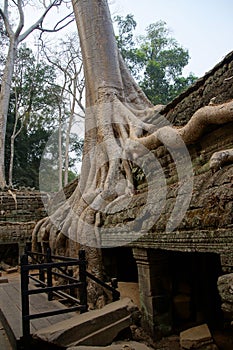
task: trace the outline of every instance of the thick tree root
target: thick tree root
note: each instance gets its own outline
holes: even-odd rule
[[[189,121],[185,126],[178,129],[173,128],[169,126],[162,127],[154,132],[150,135],[145,137],[137,138],[133,138],[136,140],[148,149],[150,150],[155,149],[162,144],[168,145],[169,147],[178,148],[180,147],[179,136],[180,136],[186,145],[194,144],[203,134],[206,129],[211,125],[222,125],[233,121],[233,100],[229,101],[229,102],[218,105],[210,106],[206,106],[197,110]]]
[[[197,111],[186,125],[179,129],[166,125],[159,128],[147,136],[140,136],[153,129],[154,125],[145,123],[124,104],[114,96],[109,103],[104,102],[90,112],[100,117],[97,121],[98,128],[94,127],[88,131],[94,140],[84,154],[82,172],[79,184],[72,196],[60,207],[46,219],[37,224],[33,234],[33,242],[49,242],[55,252],[70,256],[70,246],[66,241],[70,239],[82,246],[101,248],[101,240],[98,232],[101,225],[101,213],[105,213],[115,200],[119,202],[122,196],[134,195],[133,181],[131,168],[133,160],[137,159],[146,150],[154,150],[161,145],[165,145],[168,150],[177,149],[196,142],[203,134],[210,124],[215,124],[219,125],[233,121],[233,101],[228,102],[220,105],[204,107]],[[215,153],[210,161],[210,167],[214,169],[232,160],[232,150]],[[148,116],[157,113],[156,109],[149,107],[143,111]]]

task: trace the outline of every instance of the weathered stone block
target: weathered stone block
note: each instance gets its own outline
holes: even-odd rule
[[[135,306],[129,298],[124,298],[124,299],[111,303],[100,309],[77,315],[67,320],[38,331],[33,335],[33,337],[61,347],[68,347],[80,345],[95,346],[105,346],[111,344],[118,334],[121,331],[127,328],[131,325],[131,312],[135,310]]]
[[[180,333],[180,344],[183,350],[184,349],[199,349],[204,346],[206,346],[213,343],[213,340],[207,324],[204,324],[199,326],[191,328]]]

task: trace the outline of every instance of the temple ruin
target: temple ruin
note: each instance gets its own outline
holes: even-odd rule
[[[166,205],[158,219],[147,234],[126,244],[122,241],[112,249],[112,237],[106,235],[102,253],[106,279],[115,276],[120,281],[137,283],[139,288],[142,325],[155,338],[170,334],[175,330],[204,323],[214,327],[224,321],[233,319],[233,301],[229,301],[228,313],[223,311],[221,296],[218,289],[218,281],[221,276],[229,276],[233,271],[233,168],[231,163],[216,169],[210,169],[209,161],[213,153],[233,147],[233,123],[209,126],[198,142],[188,147],[192,161],[194,174],[194,184],[191,202],[183,219],[177,228],[169,233],[165,232],[165,225],[176,200],[177,178],[174,163],[162,145],[156,155],[168,175]],[[10,246],[8,259],[13,251],[17,256],[11,257],[14,263],[22,253],[26,243],[31,241],[32,231],[37,221],[47,215],[43,204],[47,195],[43,194],[44,198],[42,202],[40,193],[25,191],[2,191],[0,195],[0,260],[4,259],[6,248]],[[186,124],[196,110],[206,105],[223,103],[233,99],[233,51],[218,64],[178,97],[162,109],[161,114],[172,124],[178,127]],[[121,211],[117,206],[110,213],[104,217],[103,226],[114,228],[126,222],[134,221],[146,200],[146,184],[142,180],[138,185],[134,200]],[[68,196],[73,188],[69,187]]]

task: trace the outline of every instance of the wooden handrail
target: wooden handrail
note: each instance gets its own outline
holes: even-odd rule
[[[87,264],[85,252],[84,250],[80,250],[78,259],[74,258],[54,255],[50,254],[52,249],[48,248],[46,254],[25,250],[25,254],[21,258],[21,290],[22,312],[22,322],[23,340],[28,340],[30,337],[30,320],[32,319],[46,317],[71,312],[78,310],[82,313],[88,311],[87,294],[87,278],[92,280],[106,289],[112,292],[112,300],[115,301],[120,299],[120,293],[116,290],[117,286],[116,279],[114,279],[115,284],[110,285],[102,281],[89,272],[87,270]],[[69,299],[79,306],[68,307],[64,309],[30,315],[29,302],[29,298],[31,294],[48,293],[48,300],[52,300],[54,295],[61,295],[65,297],[69,295],[61,290],[68,289],[71,291],[78,287],[79,291],[79,300],[72,295]],[[78,278],[74,278],[64,269],[71,266],[79,266],[79,274]],[[69,284],[53,286],[53,276],[61,277],[67,280]],[[29,279],[34,280],[39,285],[38,289],[29,289]],[[29,275],[30,270],[37,270],[40,272]],[[62,274],[56,271],[52,269],[60,270]],[[34,275],[39,276],[39,279],[35,278]],[[28,262],[31,257],[32,263]]]

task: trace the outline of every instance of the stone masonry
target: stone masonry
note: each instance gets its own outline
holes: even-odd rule
[[[31,191],[8,190],[0,192],[0,245],[11,244],[18,244],[19,250],[19,257],[23,253],[25,246],[27,242],[31,242],[32,232],[35,226],[36,222],[47,215],[44,204],[46,205],[48,198],[46,194],[42,194],[38,191]]]

